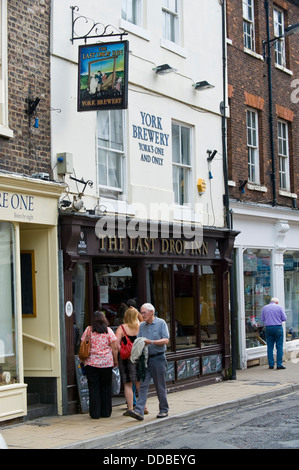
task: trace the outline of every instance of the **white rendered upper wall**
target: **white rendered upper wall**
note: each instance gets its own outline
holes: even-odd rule
[[[119,199],[130,208],[129,212],[135,213],[134,204],[147,204],[158,201],[173,205],[171,126],[173,120],[192,127],[192,181],[193,185],[192,204],[202,204],[203,225],[223,226],[223,194],[222,145],[220,104],[223,98],[222,70],[222,7],[217,0],[181,0],[180,27],[180,40],[178,46],[163,41],[162,36],[161,0],[143,1],[143,28],[137,28],[121,20],[121,0],[106,1],[82,0],[75,2],[79,9],[77,14],[90,18],[105,25],[112,24],[117,28],[124,27],[133,32],[122,38],[129,41],[129,80],[128,109],[126,113],[126,151],[125,190]],[[86,186],[85,195],[93,205],[98,196],[96,135],[97,127],[97,115],[95,111],[77,113],[78,46],[84,44],[84,40],[71,41],[71,2],[64,0],[52,0],[51,64],[51,107],[62,112],[52,111],[52,151],[53,167],[56,163],[56,153],[69,152],[73,154],[75,177],[93,181],[93,188]],[[147,164],[140,158],[140,145],[144,142],[134,136],[134,126],[142,126],[142,117],[146,114],[160,118],[161,131],[169,136],[168,145],[164,147],[163,165]],[[178,71],[160,77],[151,70],[156,66],[166,62]],[[206,80],[215,87],[205,91],[194,91],[193,82]],[[208,187],[203,195],[198,194],[196,183],[199,177],[204,179]],[[219,152],[209,167],[207,162],[207,149],[215,149]],[[84,36],[86,30],[85,21],[76,22],[76,31]],[[74,193],[78,187],[73,181],[66,180]],[[97,43],[97,39],[88,39],[87,44]]]

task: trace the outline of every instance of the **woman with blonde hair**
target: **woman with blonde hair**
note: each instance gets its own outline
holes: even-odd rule
[[[132,385],[134,383],[138,391],[139,389],[139,380],[136,369],[136,364],[133,364],[130,360],[130,358],[126,359],[122,359],[119,354],[119,368],[122,379],[124,386],[124,392],[126,400],[128,406],[128,410],[124,414],[125,416],[129,415],[128,412],[133,410],[133,390]],[[138,318],[139,314],[138,310],[133,307],[129,307],[126,311],[124,317],[124,323],[118,327],[116,333],[118,349],[120,351],[122,342],[127,343],[126,334],[133,344],[137,336],[139,329],[140,322]]]

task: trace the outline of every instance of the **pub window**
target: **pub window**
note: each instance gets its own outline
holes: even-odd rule
[[[179,43],[179,0],[163,0],[162,4],[163,26],[163,35],[162,33],[163,38],[169,41],[173,42],[177,44]]]
[[[122,0],[122,19],[123,19],[129,22],[138,26],[142,26],[141,23],[141,16],[142,0]]]
[[[191,181],[191,128],[181,124],[173,123],[172,126],[172,150],[173,172],[173,187],[175,203],[179,205],[183,205],[191,202],[191,187],[190,189]]]
[[[100,192],[101,193],[105,190],[110,192],[119,193],[123,191],[124,180],[124,125],[123,110],[101,110],[98,114],[98,146],[98,181]]]

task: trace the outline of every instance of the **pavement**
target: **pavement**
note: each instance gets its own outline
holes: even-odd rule
[[[122,415],[126,408],[124,401],[119,404],[114,404],[111,417],[94,420],[90,418],[88,413],[64,416],[57,416],[45,417],[12,425],[0,427],[0,431],[9,449],[92,449],[96,448],[113,449],[113,444],[123,438],[132,437],[160,428],[161,430],[171,422],[178,422],[194,416],[198,416],[227,409],[234,410],[248,404],[256,403],[279,396],[299,391],[299,359],[285,362],[286,370],[270,370],[267,365],[257,366],[237,371],[235,380],[225,380],[209,385],[203,385],[193,389],[174,392],[168,394],[169,408],[169,414],[167,418],[157,419],[158,407],[158,401],[156,396],[149,397],[147,404],[150,413],[145,416],[142,422]]]

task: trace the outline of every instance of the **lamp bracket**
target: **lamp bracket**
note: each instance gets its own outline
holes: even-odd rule
[[[84,184],[84,186],[83,191],[79,194],[82,195],[83,195],[86,187],[88,183],[88,185],[92,188],[93,186],[93,182],[90,180],[84,181],[83,178],[80,180],[71,176],[70,175],[70,179],[71,179],[82,184]]]
[[[73,45],[74,40],[78,40],[83,39],[86,45],[87,39],[98,38],[96,39],[103,38],[119,36],[121,41],[123,36],[128,34],[127,32],[118,30],[117,28],[112,25],[105,25],[99,22],[95,22],[94,20],[78,14],[79,8],[78,6],[71,6],[72,14],[72,34],[71,41]],[[85,21],[86,25],[86,34],[83,36],[77,36],[75,29],[76,23],[81,20]]]

